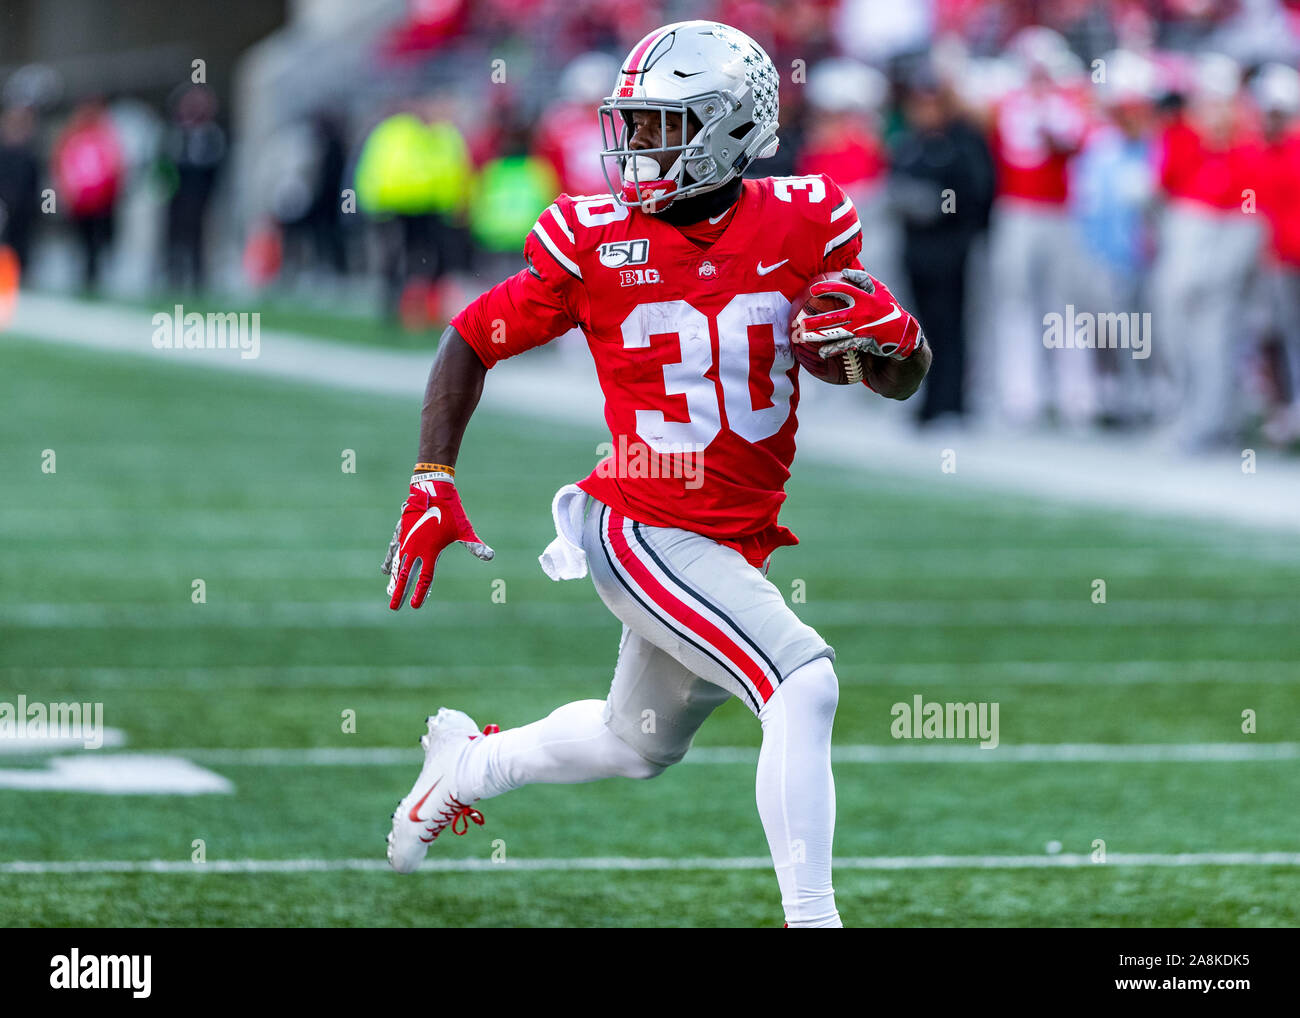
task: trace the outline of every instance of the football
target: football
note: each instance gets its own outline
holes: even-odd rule
[[[832,384],[847,385],[859,383],[864,379],[864,367],[860,354],[855,350],[825,359],[820,356],[819,349],[825,341],[804,341],[802,323],[805,318],[849,305],[847,298],[834,294],[810,295],[811,287],[817,282],[840,279],[842,274],[837,271],[820,274],[810,279],[802,292],[792,304],[798,310],[792,318],[791,327],[792,352],[802,368],[818,379]]]

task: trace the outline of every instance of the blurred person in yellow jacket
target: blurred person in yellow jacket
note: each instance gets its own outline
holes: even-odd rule
[[[380,224],[381,258],[385,287],[385,309],[390,315],[400,312],[404,322],[415,327],[427,326],[437,314],[437,282],[464,254],[459,230],[474,173],[465,140],[451,118],[447,101],[435,98],[385,118],[373,128],[363,145],[354,177],[359,207]]]
[[[477,180],[469,213],[471,234],[477,246],[495,260],[499,256],[513,264],[518,258],[527,236],[540,215],[559,193],[559,180],[550,162],[543,157],[529,154],[531,132],[525,125],[515,124],[503,139],[502,154],[484,164]]]

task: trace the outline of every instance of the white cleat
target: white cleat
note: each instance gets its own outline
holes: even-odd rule
[[[480,827],[485,822],[482,814],[468,803],[457,798],[454,786],[456,764],[468,743],[477,738],[500,731],[496,725],[488,725],[481,734],[474,721],[462,712],[442,707],[436,715],[427,718],[427,734],[421,737],[420,742],[425,751],[425,762],[416,783],[392,815],[392,828],[387,837],[387,857],[393,869],[400,873],[412,873],[423,860],[430,845],[446,827],[451,826],[454,834],[465,835],[471,820]]]

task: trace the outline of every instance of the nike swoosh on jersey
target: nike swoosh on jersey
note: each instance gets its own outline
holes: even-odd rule
[[[769,266],[764,266],[760,260],[757,267],[757,273],[761,276],[768,274],[785,264],[790,260],[788,258]]]
[[[441,522],[441,511],[439,507],[434,507],[427,510],[407,534],[401,545],[399,553],[404,552],[404,548],[416,531],[431,517],[435,518],[439,522]]]

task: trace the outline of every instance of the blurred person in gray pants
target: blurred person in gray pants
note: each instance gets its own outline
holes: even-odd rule
[[[1179,378],[1181,402],[1169,427],[1169,436],[1188,452],[1224,444],[1236,438],[1243,380],[1239,377],[1245,298],[1258,269],[1263,230],[1255,205],[1261,178],[1260,146],[1239,103],[1240,73],[1235,63],[1226,57],[1210,55],[1201,58],[1187,111],[1171,123],[1164,133],[1161,184],[1168,199],[1159,227],[1158,257],[1153,272],[1152,295],[1156,354]]]
[[[1253,91],[1264,118],[1264,171],[1259,204],[1270,228],[1265,287],[1267,327],[1282,339],[1286,365],[1283,379],[1286,395],[1280,406],[1273,408],[1265,425],[1265,434],[1274,444],[1287,445],[1300,441],[1300,205],[1296,193],[1300,180],[1300,73],[1287,65],[1273,64],[1263,67],[1253,83]]]
[[[991,333],[993,349],[984,352],[997,370],[997,394],[1001,413],[1013,426],[1030,427],[1052,406],[1062,422],[1078,427],[1091,421],[1096,411],[1094,349],[1046,348],[1047,315],[1064,316],[1075,295],[1078,269],[1077,232],[1067,213],[1069,159],[1079,150],[1087,127],[1085,111],[1073,86],[1079,73],[1062,39],[1049,29],[1025,29],[1011,45],[1027,75],[1025,84],[1010,91],[994,106],[990,142],[997,174],[997,196],[991,222],[990,270],[993,295]]]

